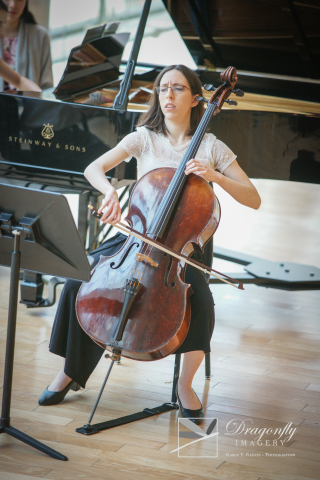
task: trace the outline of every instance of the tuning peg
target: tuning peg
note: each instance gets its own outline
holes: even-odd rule
[[[216,89],[213,85],[209,84],[206,84],[202,87],[207,91],[215,91]]]
[[[233,89],[233,93],[237,94],[235,95],[241,97],[245,96],[244,95],[244,92],[242,90],[238,89],[234,90]]]
[[[204,97],[198,96],[197,95],[195,99],[200,102],[203,102],[208,103],[208,100]]]
[[[235,101],[230,99],[224,101],[230,105],[238,106],[237,105],[239,104]]]

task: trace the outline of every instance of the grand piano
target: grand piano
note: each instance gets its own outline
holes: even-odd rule
[[[238,155],[239,163],[250,177],[320,183],[320,82],[319,78],[320,42],[318,34],[320,11],[313,0],[284,0],[264,1],[246,0],[239,5],[235,0],[204,1],[190,0],[164,0],[164,4],[183,40],[197,64],[195,69],[202,83],[220,85],[220,72],[232,64],[238,69],[239,85],[245,94],[236,107],[226,105],[218,116],[213,118],[209,129]],[[71,51],[66,69],[58,86],[52,91],[45,91],[40,94],[20,93],[12,94],[0,93],[0,183],[24,186],[80,195],[78,228],[84,243],[90,248],[93,244],[92,233],[95,227],[88,218],[86,211],[88,202],[95,202],[98,196],[83,176],[84,168],[95,159],[116,145],[126,135],[132,131],[140,113],[146,109],[149,96],[153,94],[151,84],[164,65],[138,63],[137,56],[148,14],[148,7],[145,2],[131,57],[126,62],[120,59],[128,37],[124,33],[116,34],[118,25],[113,23],[88,31],[82,44]],[[136,178],[135,161],[120,165],[106,174],[116,188],[126,187],[125,193]],[[35,285],[35,299],[25,301],[30,306],[41,305],[41,288]],[[121,71],[131,69],[131,76],[124,86]],[[27,271],[27,283],[37,282]],[[88,230],[92,237],[86,238]],[[209,96],[204,89],[203,96]]]

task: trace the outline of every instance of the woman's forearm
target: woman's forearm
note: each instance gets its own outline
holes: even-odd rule
[[[186,168],[185,172],[187,175],[193,173],[201,176],[208,181],[219,185],[237,201],[246,206],[257,209],[261,206],[261,199],[256,189],[248,177],[235,160],[226,168],[224,174],[217,171],[202,162],[192,159],[186,163]]]
[[[104,174],[115,167],[128,157],[127,153],[121,146],[117,146],[104,154],[96,160],[90,164],[84,171],[84,175],[89,182],[90,182],[92,186],[105,195],[111,191],[115,190]]]
[[[84,175],[89,182],[92,186],[103,194],[106,195],[110,190],[115,189],[108,180],[105,175],[104,168],[100,165],[95,163],[91,163],[84,171]]]
[[[221,173],[215,172],[216,176],[215,182],[219,185],[237,201],[242,204],[246,206],[254,209],[258,209],[261,204],[261,198],[254,185],[245,183],[241,183],[232,179],[227,177]]]
[[[1,59],[0,60],[0,75],[6,82],[11,84],[18,88],[21,76],[10,67]]]
[[[90,164],[85,170],[84,174],[86,178],[91,184],[94,187],[105,196],[99,209],[99,213],[102,213],[101,221],[104,223],[109,223],[114,225],[121,220],[121,209],[117,193],[115,189],[108,180],[104,174],[115,167],[128,157],[128,153],[119,145],[118,146],[109,151]]]
[[[41,92],[41,89],[32,81],[22,76],[7,65],[4,61],[0,59],[0,75],[7,83],[11,84],[16,88],[21,91],[36,91]]]
[[[19,76],[19,81],[17,86],[15,85],[18,90],[23,91],[27,91],[31,92],[32,91],[37,92],[41,92],[42,91],[40,87],[35,83],[29,79],[20,75]]]

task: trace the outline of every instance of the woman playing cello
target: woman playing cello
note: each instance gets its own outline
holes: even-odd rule
[[[136,132],[129,134],[114,148],[90,164],[85,171],[85,176],[94,187],[105,195],[99,211],[102,215],[101,221],[114,225],[121,220],[121,211],[117,193],[107,179],[105,173],[123,161],[128,161],[134,156],[138,161],[138,179],[151,170],[163,167],[178,167],[204,112],[203,104],[197,101],[196,97],[202,94],[200,81],[193,71],[182,65],[173,65],[163,69],[155,80],[154,91],[148,111],[140,117]],[[64,358],[64,366],[39,399],[39,405],[52,405],[60,402],[71,388],[83,387],[97,364],[104,351],[80,328],[75,311],[75,301],[81,282],[68,280],[62,292],[53,327],[49,349],[53,353],[57,354]],[[191,321],[188,333],[184,341],[174,353],[184,353],[183,367],[178,383],[178,398],[182,416],[195,418],[197,424],[202,422],[203,412],[202,405],[192,388],[192,380],[202,361],[205,353],[210,352],[210,341],[214,326],[214,305],[210,289],[203,273],[188,264],[184,281],[190,285],[194,293],[191,297]],[[240,167],[233,152],[212,134],[205,134],[195,158],[187,163],[185,174],[193,173],[201,176],[209,182],[217,183],[238,202],[251,208],[258,209],[261,202],[259,194],[247,176]],[[113,238],[109,239],[91,254],[98,263],[100,255],[109,256],[114,255],[122,246],[128,237],[118,232]]]

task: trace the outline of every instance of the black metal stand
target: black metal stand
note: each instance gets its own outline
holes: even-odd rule
[[[160,406],[152,408],[146,408],[142,411],[115,419],[91,425],[92,420],[102,394],[111,371],[115,361],[117,361],[121,353],[121,349],[113,349],[112,356],[106,355],[106,358],[111,358],[111,363],[104,381],[101,388],[98,396],[87,424],[80,428],[76,429],[76,432],[86,435],[92,435],[104,430],[118,426],[123,425],[139,420],[158,414],[178,409],[179,407],[176,403],[175,387],[179,377],[180,359],[180,355],[176,355],[175,368],[174,372],[172,396],[172,403],[165,403]]]
[[[2,409],[0,427],[0,433],[6,433],[52,457],[64,461],[69,460],[66,456],[58,452],[27,435],[10,425],[10,414],[13,372],[14,354],[15,343],[16,321],[18,296],[19,280],[20,260],[21,254],[19,250],[20,246],[20,238],[23,228],[19,229],[12,230],[14,237],[14,245],[11,260],[11,272],[9,302],[8,322],[6,352],[4,376]]]
[[[111,362],[106,376],[99,393],[91,414],[88,423],[82,427],[76,429],[76,432],[86,435],[92,435],[104,430],[123,425],[139,420],[155,415],[178,409],[180,408],[177,404],[176,386],[179,378],[180,368],[180,362],[181,354],[175,354],[175,360],[172,391],[171,403],[165,403],[157,407],[151,408],[146,408],[142,411],[115,419],[91,425],[92,420],[97,407],[114,363],[119,361],[121,350],[119,349],[113,349],[112,355],[106,355],[106,358],[111,358]],[[207,379],[210,379],[210,353],[205,355],[205,374]]]
[[[7,337],[3,391],[3,397],[0,424],[0,433],[6,433],[56,459],[63,460],[69,460],[66,456],[54,450],[23,433],[10,425],[10,412],[12,389],[16,324],[20,267],[24,270],[79,280],[86,281],[90,280],[90,268],[84,248],[74,222],[67,200],[63,195],[7,185],[2,185],[0,191],[0,264],[11,268]]]
[[[299,264],[288,262],[276,262],[262,259],[251,255],[238,252],[219,247],[215,247],[214,257],[244,266],[244,272],[235,272],[229,273],[229,276],[243,283],[251,283],[262,287],[279,289],[291,291],[320,289],[320,269],[314,266]],[[209,283],[216,284],[221,281],[211,277]]]

